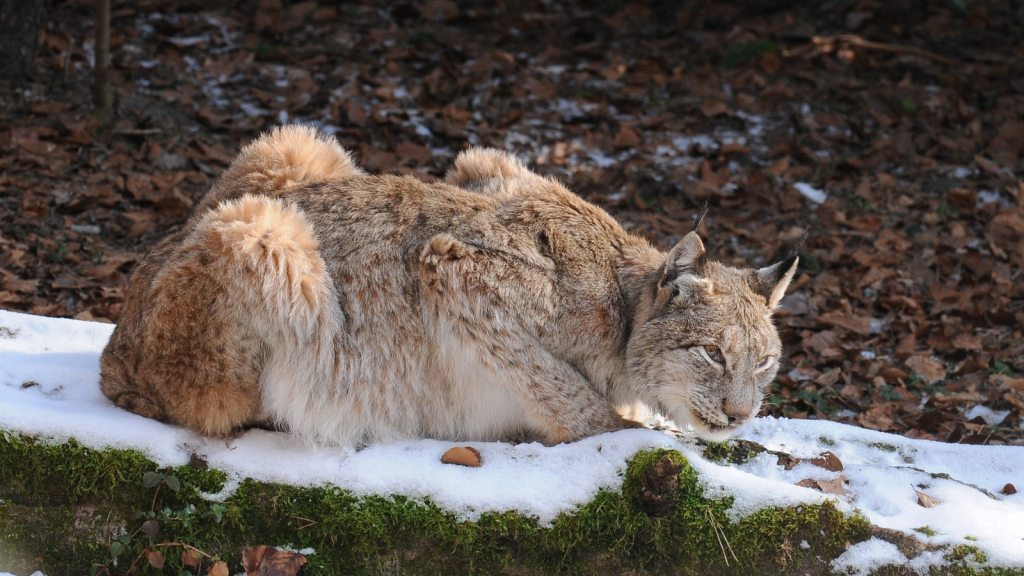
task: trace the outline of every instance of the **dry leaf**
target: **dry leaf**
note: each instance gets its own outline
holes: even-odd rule
[[[837,456],[829,451],[821,453],[819,457],[807,460],[812,464],[830,471],[836,472],[844,470],[843,464]]]
[[[147,560],[152,567],[159,570],[164,567],[164,558],[161,552],[153,550],[147,548],[143,551],[147,559]]]
[[[919,356],[913,356],[906,361],[907,366],[922,377],[927,384],[932,384],[946,377],[947,372],[943,364],[926,356],[917,355]]]
[[[453,447],[447,451],[442,455],[441,462],[448,464],[454,464],[472,467],[479,467],[481,463],[480,453],[475,449],[471,447]]]
[[[200,565],[202,559],[202,555],[199,551],[187,548],[182,551],[181,558],[182,563],[188,566],[196,567]]]
[[[258,546],[243,549],[243,565],[247,576],[294,576],[300,567],[308,561],[300,553],[263,546]]]
[[[713,100],[704,103],[701,107],[701,112],[706,116],[710,118],[716,116],[729,114],[729,108],[724,102]]]
[[[832,480],[817,480],[808,478],[796,483],[797,486],[805,487],[815,489],[825,493],[841,496],[847,496],[843,484],[848,480],[843,476],[839,476]]]
[[[840,476],[832,480],[818,480],[817,483],[818,487],[822,492],[841,496],[845,496],[844,484],[846,480],[845,476]]]
[[[915,488],[914,490],[918,497],[918,504],[923,507],[930,508],[938,505],[942,503],[942,501],[935,498],[924,493],[919,491]]]
[[[208,569],[207,574],[209,576],[230,576],[229,568],[226,562],[222,561],[217,561]]]
[[[614,141],[614,146],[617,148],[631,148],[639,145],[641,142],[640,136],[630,126],[623,126],[616,135]]]
[[[783,466],[786,471],[790,470],[800,463],[801,459],[795,457],[789,454],[783,453],[776,453],[777,459],[777,465]]]

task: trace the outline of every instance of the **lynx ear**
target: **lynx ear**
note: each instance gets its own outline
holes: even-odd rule
[[[799,260],[798,256],[794,255],[776,264],[757,270],[752,283],[755,291],[765,297],[769,308],[774,309],[785,294],[788,287],[796,272]]]
[[[659,288],[663,288],[685,274],[701,277],[704,275],[707,259],[706,252],[703,244],[696,232],[690,232],[672,248],[667,257],[662,277],[659,283]]]
[[[459,154],[445,178],[446,183],[456,186],[463,186],[471,182],[492,178],[523,178],[536,175],[513,156],[503,151],[491,148],[472,148]]]

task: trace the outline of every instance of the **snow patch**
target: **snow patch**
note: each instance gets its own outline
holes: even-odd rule
[[[827,194],[822,190],[815,188],[809,184],[802,182],[793,183],[793,187],[803,195],[812,201],[819,204],[824,203],[827,198]]]
[[[873,571],[888,565],[897,566],[905,564],[906,559],[894,544],[873,537],[866,541],[853,545],[840,556],[831,562],[831,566],[834,571],[852,576],[868,576]]]

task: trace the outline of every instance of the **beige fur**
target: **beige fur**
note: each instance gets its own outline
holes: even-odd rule
[[[770,315],[796,270],[796,258],[761,270],[740,270],[708,260],[698,235],[690,233],[668,255],[626,232],[606,213],[495,149],[463,152],[444,183],[427,185],[413,178],[363,175],[341,147],[305,128],[282,128],[248,146],[212,189],[183,230],[158,245],[134,270],[122,317],[102,357],[102,389],[118,406],[210,435],[225,435],[240,427],[271,421],[313,441],[349,445],[418,437],[470,440],[534,437],[553,444],[634,425],[616,412],[639,402],[712,438],[723,438],[758,412],[764,390],[776,374],[780,343]]]

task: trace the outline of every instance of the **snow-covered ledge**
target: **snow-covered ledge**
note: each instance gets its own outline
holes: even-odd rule
[[[441,455],[455,443],[425,439],[360,449],[306,446],[286,434],[253,429],[231,441],[212,440],[117,409],[99,392],[98,361],[112,325],[0,312],[0,572],[87,570],[92,562],[110,562],[110,542],[137,527],[128,510],[146,511],[157,494],[141,485],[142,471],[160,470],[181,477],[182,491],[163,490],[164,530],[155,540],[128,543],[141,549],[169,535],[210,546],[234,524],[245,545],[322,546],[308,557],[318,574],[353,570],[327,567],[330,542],[353,548],[340,556],[355,562],[398,561],[406,571],[437,569],[444,561],[426,558],[420,537],[456,554],[482,554],[479,559],[455,559],[449,568],[470,569],[493,558],[526,555],[539,571],[571,569],[575,562],[612,573],[625,566],[651,566],[677,558],[691,563],[673,569],[698,573],[714,564],[744,574],[743,565],[790,572],[798,561],[802,571],[866,574],[888,565],[919,571],[997,568],[1024,575],[1024,494],[999,494],[1008,483],[1024,489],[1024,448],[962,446],[915,440],[827,422],[759,419],[739,433],[742,442],[708,448],[684,436],[652,430],[628,430],[558,446],[473,442],[484,464],[476,469],[440,463]],[[41,557],[25,533],[42,528],[59,531],[62,520],[78,527],[76,546],[64,546],[61,557]],[[375,506],[390,520],[362,518],[389,534],[377,551],[346,531],[358,513],[370,515]],[[420,535],[417,522],[398,517],[433,514],[479,541],[442,532]],[[228,503],[223,525],[197,513],[188,528],[172,510],[207,510],[215,502]],[[777,543],[780,550],[759,550],[760,560],[745,546],[758,521],[773,525],[751,541]],[[669,509],[645,507],[643,500],[667,486]],[[262,516],[252,503],[270,514],[286,512],[299,520],[268,518],[266,531],[251,524]],[[841,472],[809,461],[829,450],[843,465]],[[34,486],[31,478],[69,478],[67,487]],[[669,482],[656,464],[668,454],[677,465]],[[349,506],[334,527],[323,508],[337,510],[339,497]],[[651,538],[624,550],[615,521],[630,538]],[[810,522],[823,522],[816,535],[801,537]],[[923,507],[917,491],[942,503]],[[211,551],[230,560],[238,550]],[[32,516],[28,509],[64,511]],[[797,486],[799,481],[834,493]],[[90,520],[106,509],[107,519]],[[598,557],[604,545],[612,557]]]

